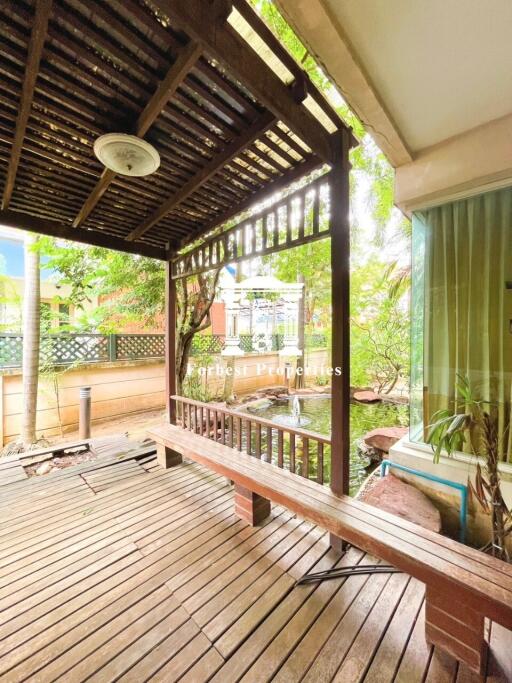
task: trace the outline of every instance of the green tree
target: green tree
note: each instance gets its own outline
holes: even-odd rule
[[[379,392],[390,393],[400,380],[407,380],[409,375],[409,311],[407,298],[409,290],[409,271],[399,268],[396,263],[387,264],[375,258],[353,272],[351,280],[351,382],[360,386],[368,384],[374,385]]]

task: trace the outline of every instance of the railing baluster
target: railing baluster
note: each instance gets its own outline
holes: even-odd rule
[[[237,418],[237,449],[242,452],[242,420],[241,418]]]
[[[303,460],[302,461],[302,476],[309,479],[309,441],[306,437],[302,437]]]
[[[272,461],[272,455],[273,445],[272,441],[273,435],[273,431],[271,427],[267,427],[266,430],[266,441],[267,439],[266,448],[266,461],[269,463],[273,462]]]
[[[228,416],[228,423],[229,427],[228,436],[228,443],[227,445],[232,448],[233,448],[234,444],[234,420],[233,416]]]
[[[325,446],[330,447],[330,441],[319,434],[298,428],[285,430],[263,418],[258,418],[231,410],[218,408],[213,405],[181,397],[171,397],[176,403],[177,411],[180,416],[179,424],[185,429],[214,441],[246,453],[259,459],[276,465],[282,469],[285,465],[285,458],[291,472],[309,479],[311,477],[319,483],[324,485],[324,470]],[[277,452],[274,457],[274,436],[277,432]],[[311,442],[316,443],[316,454],[310,451]],[[285,455],[285,433],[287,434],[288,442]]]
[[[325,483],[324,482],[323,469],[323,464],[324,446],[323,442],[318,441],[317,444],[317,482],[321,484]]]
[[[255,427],[255,456],[260,459],[261,459],[261,424],[256,422]]]
[[[220,436],[220,440],[223,445],[225,445],[225,420],[226,416],[224,412],[221,412],[220,415],[221,424],[220,426],[221,432]]]
[[[248,455],[251,455],[252,451],[251,436],[251,420],[245,420],[246,438],[246,451]]]
[[[279,428],[277,428],[278,444],[278,454],[277,458],[278,462],[278,467],[283,468],[283,459],[284,461],[283,455],[284,447],[284,436],[283,431]]]

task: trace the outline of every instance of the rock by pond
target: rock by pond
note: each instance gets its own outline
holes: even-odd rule
[[[378,427],[366,433],[362,438],[362,442],[366,449],[372,449],[387,454],[392,446],[404,436],[406,435],[408,430],[407,427],[392,426],[390,427]]]
[[[408,484],[392,474],[380,478],[376,477],[376,481],[363,489],[358,497],[364,502],[391,513],[425,528],[440,533],[442,528],[440,512],[424,494],[413,486]]]

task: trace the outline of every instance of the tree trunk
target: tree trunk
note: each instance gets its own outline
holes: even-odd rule
[[[236,362],[236,358],[233,356],[227,358],[226,367],[226,372],[224,380],[223,399],[226,403],[232,402],[235,398],[234,389],[234,385]],[[236,270],[235,281],[239,284],[242,280],[242,275],[241,264],[237,263]]]
[[[305,364],[305,303],[306,299],[305,284],[305,278],[302,273],[297,276],[297,282],[302,283],[303,285],[301,297],[298,308],[298,346],[302,351],[302,355],[297,357],[296,367],[299,372],[296,371],[294,385],[296,389],[303,388],[305,384],[304,372]]]
[[[38,239],[33,233],[26,233],[24,243],[25,281],[24,290],[23,313],[23,408],[21,438],[26,450],[36,442],[36,416],[38,385],[40,337],[40,264],[39,253],[36,248]]]

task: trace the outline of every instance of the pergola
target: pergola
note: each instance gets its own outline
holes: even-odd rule
[[[0,179],[3,187],[0,223],[48,235],[161,259],[167,263],[167,397],[175,393],[176,279],[226,263],[257,256],[325,237],[332,238],[332,365],[344,371],[333,375],[331,487],[337,495],[349,491],[349,293],[348,154],[356,139],[303,71],[244,0],[21,0],[1,4],[2,26],[0,64]],[[124,177],[102,167],[93,154],[93,143],[100,135],[111,132],[133,133],[157,147],[162,161],[158,172],[145,178]],[[260,210],[247,233],[247,220],[221,232],[220,226],[321,167],[329,171],[313,183]],[[327,220],[320,222],[321,183],[329,188]],[[169,419],[176,418],[169,398]],[[280,206],[286,208],[281,227]],[[311,205],[307,212],[308,192],[312,193]]]

